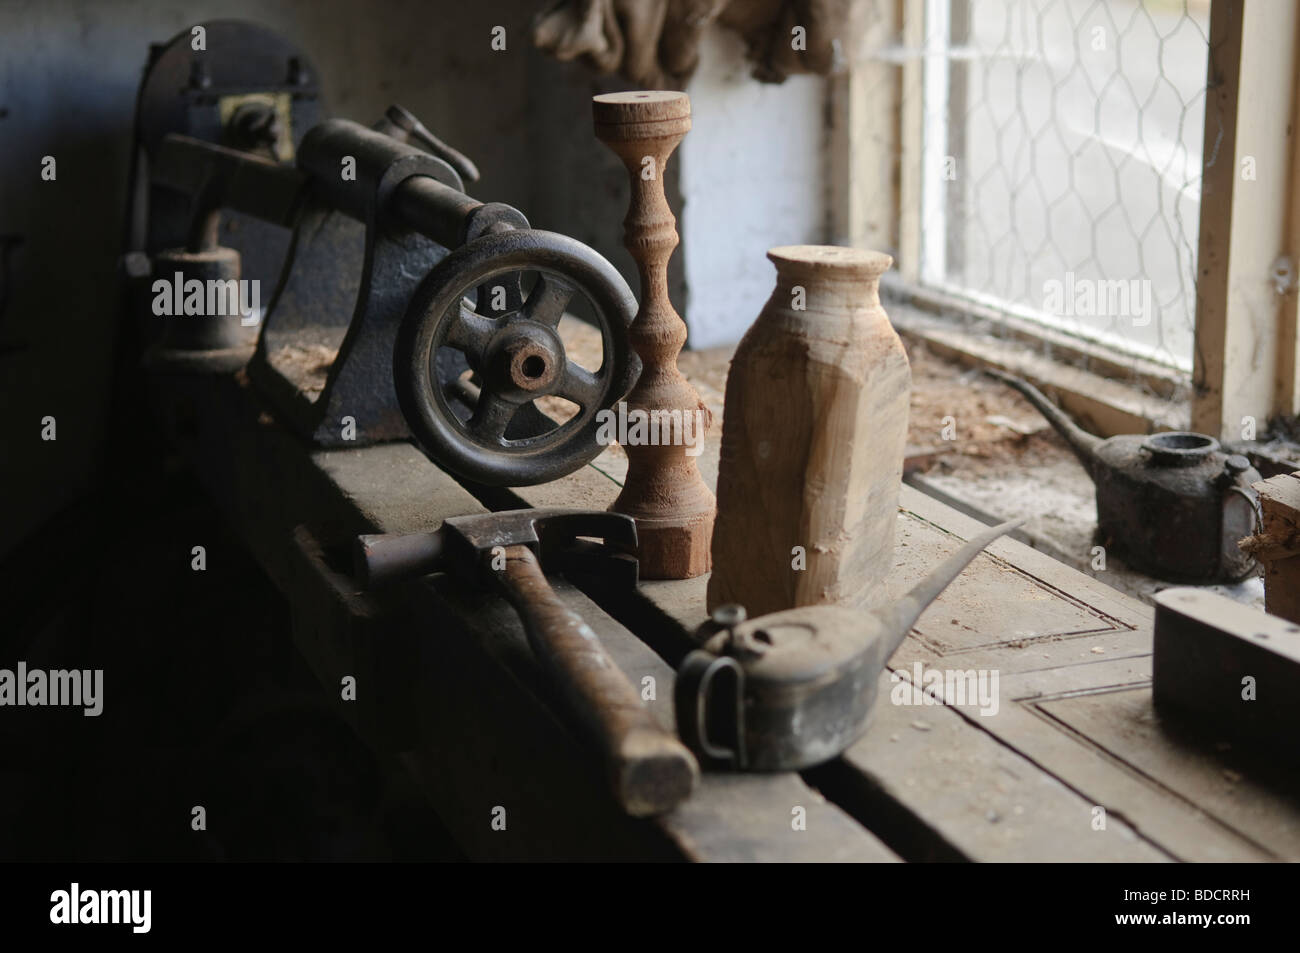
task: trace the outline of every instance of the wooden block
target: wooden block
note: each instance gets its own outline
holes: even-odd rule
[[[1300,751],[1295,744],[1294,727],[1300,720],[1300,625],[1256,610],[1209,591],[1190,588],[1176,588],[1157,593],[1153,678],[1156,705],[1213,727],[1217,737],[1229,738],[1238,744],[1269,750],[1276,758],[1300,765]]]
[[[1253,485],[1260,497],[1263,518],[1261,532],[1250,540],[1248,548],[1264,566],[1265,605],[1268,612],[1293,622],[1300,622],[1300,472],[1273,477]]]
[[[909,415],[910,367],[902,344],[879,303],[878,282],[893,260],[884,253],[833,246],[799,245],[773,248],[767,254],[778,272],[774,291],[737,348],[728,373],[717,493],[719,510],[712,546],[713,574],[708,587],[708,609],[731,603],[743,605],[752,618],[800,606],[827,605],[858,609],[868,604],[890,572]]]

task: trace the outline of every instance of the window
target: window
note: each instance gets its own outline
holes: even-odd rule
[[[939,172],[923,181],[921,273],[923,282],[1190,373],[1193,360],[1194,296],[1209,5],[1194,11],[1178,4],[1098,3],[1087,0],[959,0],[935,3],[930,33],[938,54],[924,57],[923,164]]]
[[[1012,344],[1033,361],[1076,364],[1097,380],[1052,388],[1103,431],[1189,426],[1241,440],[1247,418],[1259,422],[1297,410],[1295,261],[1300,212],[1292,185],[1300,168],[1294,150],[1297,12],[1293,4],[1257,5],[1205,0],[903,0],[855,4],[851,68],[831,88],[839,158],[831,179],[847,198],[833,220],[838,240],[892,251],[899,267],[887,290],[897,298],[962,322],[978,360],[1015,365]]]

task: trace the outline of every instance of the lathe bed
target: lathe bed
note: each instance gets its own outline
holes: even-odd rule
[[[1004,538],[989,549],[926,611],[883,677],[867,734],[835,762],[803,774],[705,774],[695,794],[674,812],[651,821],[628,818],[611,801],[593,756],[576,740],[528,648],[520,622],[505,604],[438,575],[378,598],[360,593],[347,557],[356,534],[434,529],[445,518],[523,505],[602,508],[615,498],[626,462],[616,447],[570,476],[539,486],[513,490],[467,489],[406,442],[351,449],[312,449],[290,431],[240,373],[202,377],[163,374],[153,380],[170,432],[292,607],[294,641],[339,709],[386,762],[410,773],[433,809],[470,859],[638,859],[838,861],[950,860],[1023,861],[1295,860],[1300,857],[1300,813],[1283,780],[1264,778],[1221,740],[1163,724],[1152,707],[1152,610],[1018,542]],[[615,660],[665,723],[672,725],[673,669],[666,661],[690,646],[689,634],[704,617],[705,579],[642,583],[635,594],[619,596],[589,578],[578,585],[556,578],[559,596],[595,630]],[[980,524],[905,486],[899,518],[893,591],[922,576]],[[940,668],[998,675],[998,706],[928,704],[906,684],[919,672]],[[716,429],[699,460],[706,482],[717,479]],[[347,675],[356,679],[356,701],[341,701],[338,687]],[[699,390],[720,416],[720,395],[701,383]]]

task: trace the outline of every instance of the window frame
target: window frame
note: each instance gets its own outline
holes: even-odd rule
[[[1103,435],[1186,427],[1234,441],[1248,438],[1248,420],[1262,434],[1270,417],[1300,413],[1300,304],[1296,275],[1300,270],[1300,159],[1295,142],[1300,120],[1300,5],[1212,0],[1204,121],[1206,129],[1198,239],[1193,370],[1190,381],[1183,373],[932,287],[937,252],[941,256],[947,235],[922,235],[922,211],[940,189],[927,189],[926,136],[950,135],[947,100],[928,108],[922,93],[948,83],[947,43],[926,42],[927,33],[965,37],[964,5],[948,0],[893,0],[866,13],[866,4],[850,4],[848,68],[830,79],[831,151],[829,173],[832,195],[848,197],[831,205],[831,229],[836,241],[851,245],[899,249],[898,271],[881,284],[899,330],[964,363],[1000,366],[1027,374]],[[1273,269],[1288,262],[1290,284],[1284,287]],[[1243,160],[1253,158],[1255,179],[1242,178]],[[996,323],[997,338],[970,330]],[[930,165],[943,154],[929,150]]]

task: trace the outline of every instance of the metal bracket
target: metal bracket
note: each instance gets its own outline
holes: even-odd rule
[[[358,222],[316,196],[309,200],[298,223],[279,286],[267,314],[256,351],[247,369],[251,380],[271,397],[296,429],[322,447],[352,446],[407,437],[409,432],[392,384],[392,357],[395,337],[411,296],[427,271],[447,254],[447,249],[384,212],[385,198],[405,179],[422,174],[460,191],[461,179],[444,160],[420,153],[396,161],[379,179],[367,204],[366,220]]]

